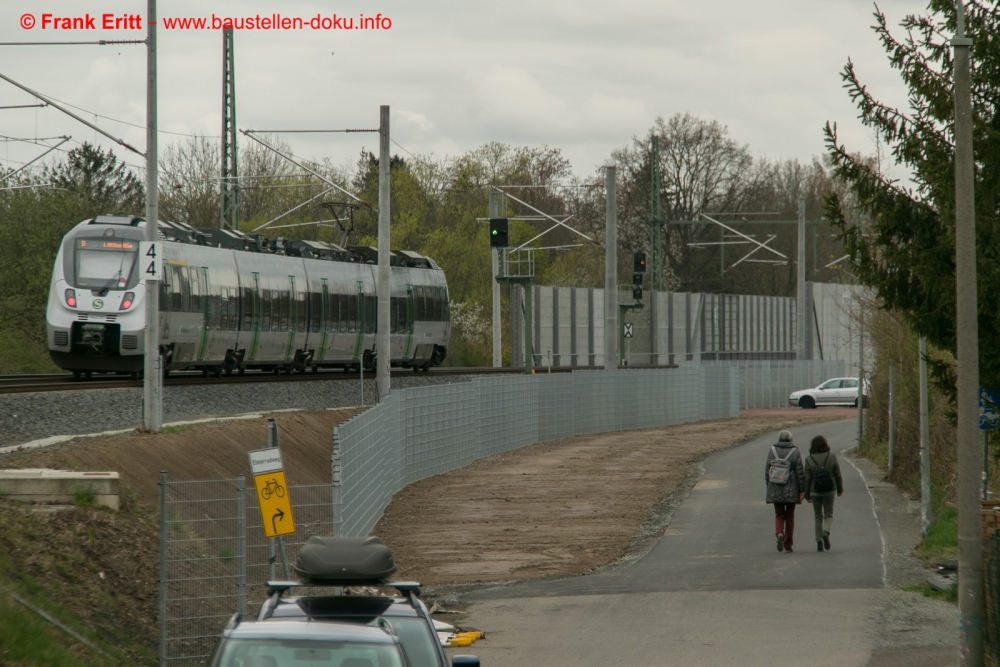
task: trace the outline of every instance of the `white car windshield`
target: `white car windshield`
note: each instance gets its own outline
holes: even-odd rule
[[[317,667],[337,664],[343,667],[404,667],[404,663],[396,644],[375,644],[347,641],[281,640],[273,639],[229,639],[226,643],[217,663],[218,667]]]

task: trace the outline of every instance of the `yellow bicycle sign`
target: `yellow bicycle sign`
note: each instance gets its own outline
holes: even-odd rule
[[[280,452],[276,447],[268,449],[252,451],[248,453],[262,519],[265,535],[269,538],[295,533],[295,524]]]

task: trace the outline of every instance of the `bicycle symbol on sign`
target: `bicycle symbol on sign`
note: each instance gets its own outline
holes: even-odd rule
[[[285,488],[277,483],[276,479],[272,478],[266,482],[265,486],[261,491],[261,495],[264,500],[268,500],[272,495],[272,494],[279,498],[283,498],[285,495]]]

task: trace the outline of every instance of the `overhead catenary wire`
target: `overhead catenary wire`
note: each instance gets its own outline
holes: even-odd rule
[[[0,178],[0,183],[2,183],[18,173],[24,170],[29,166],[71,139],[67,135],[57,145],[50,147],[45,151],[27,163],[24,164],[19,168],[1,177]]]
[[[123,140],[113,135],[94,124],[86,120],[57,104],[51,99],[25,86],[0,73],[0,78],[17,87],[52,106],[117,143],[125,148],[134,152],[145,158],[146,154],[133,147]]]
[[[307,167],[301,162],[273,147],[257,137],[253,136],[254,130],[240,130],[241,133],[265,147],[316,177],[353,199],[372,211],[378,211],[374,207],[344,188]]]

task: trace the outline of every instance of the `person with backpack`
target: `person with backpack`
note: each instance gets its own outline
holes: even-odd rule
[[[767,485],[766,503],[774,505],[775,515],[775,532],[778,552],[792,553],[795,508],[803,499],[805,483],[802,458],[798,449],[792,442],[792,434],[786,430],[779,432],[779,442],[770,448],[765,465],[765,478]]]
[[[815,520],[815,536],[818,552],[831,549],[830,534],[833,516],[834,494],[839,498],[843,493],[843,481],[839,463],[824,436],[818,435],[811,442],[810,452],[805,465],[805,500],[813,505]]]

